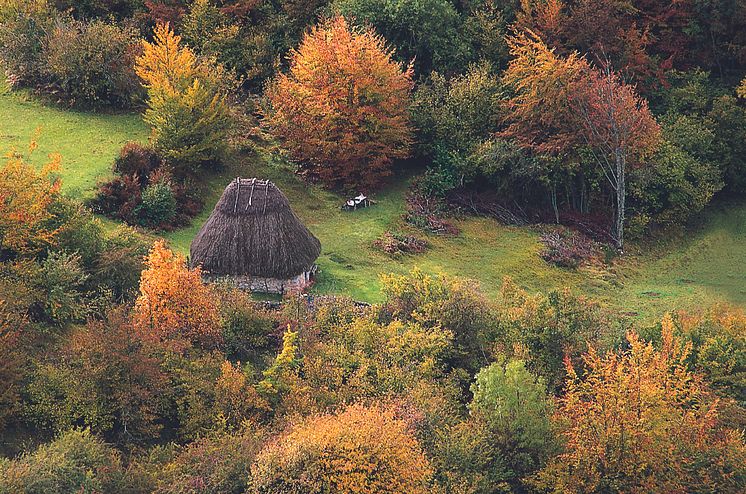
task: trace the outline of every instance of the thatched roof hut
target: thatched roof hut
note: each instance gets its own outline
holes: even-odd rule
[[[286,197],[271,181],[237,178],[228,185],[212,213],[191,244],[190,261],[192,266],[201,266],[206,276],[213,278],[232,278],[242,287],[256,291],[283,292],[297,284],[308,282],[321,249],[320,242],[304,225],[292,210]]]

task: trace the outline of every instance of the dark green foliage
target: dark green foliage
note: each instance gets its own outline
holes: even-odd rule
[[[244,362],[256,362],[262,354],[272,347],[277,321],[275,315],[260,308],[251,298],[249,294],[232,289],[226,289],[221,298],[221,321],[225,353],[232,358]]]
[[[105,18],[113,17],[119,20],[124,19],[144,11],[146,0],[53,0],[53,4],[61,11],[70,12],[78,19]]]
[[[746,170],[743,157],[746,152],[746,110],[732,94],[732,89],[724,87],[708,73],[700,70],[687,72],[672,71],[668,75],[671,86],[659,91],[653,99],[656,110],[664,114],[664,122],[668,123],[665,129],[667,137],[697,160],[710,163],[717,168],[726,190],[740,194],[746,193]]]
[[[460,34],[462,18],[449,0],[334,0],[331,9],[349,19],[354,19],[357,24],[370,24],[395,48],[397,58],[406,63],[413,60],[418,74],[426,74],[433,70],[449,73],[457,71],[464,66],[468,59],[468,46]]]
[[[53,9],[42,3],[35,3],[24,1],[3,3],[0,7],[0,58],[12,85],[35,85],[45,82],[47,75],[43,52],[47,32],[53,28],[55,21],[59,16]]]
[[[41,308],[46,319],[54,325],[63,325],[70,322],[79,322],[85,320],[91,308],[91,300],[85,290],[89,276],[82,265],[80,256],[63,251],[52,252],[42,263],[38,281],[38,288],[42,294],[43,304]]]
[[[177,204],[171,184],[168,180],[164,179],[158,181],[152,182],[145,187],[142,192],[142,202],[135,210],[141,224],[151,228],[170,224],[176,216],[176,212]]]
[[[500,161],[485,157],[492,148],[501,145],[493,141],[493,135],[498,129],[502,114],[503,87],[488,65],[471,66],[467,74],[449,79],[438,73],[433,73],[428,82],[419,86],[415,93],[412,110],[413,120],[418,130],[419,154],[433,161],[423,184],[426,192],[435,193],[469,183],[480,177],[491,177],[497,170],[495,164]]]
[[[134,62],[139,46],[139,35],[133,28],[125,28],[103,21],[93,21],[89,23],[67,19],[62,19],[57,21],[45,40],[44,62],[50,83],[55,87],[61,97],[73,105],[87,107],[113,106],[118,107],[128,107],[132,104],[134,96],[141,92],[140,83],[134,71]]]

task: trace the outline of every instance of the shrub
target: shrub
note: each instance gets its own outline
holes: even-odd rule
[[[94,436],[87,430],[73,430],[61,434],[51,443],[41,446],[32,453],[28,453],[15,460],[0,465],[0,492],[32,494],[74,494],[100,492],[122,492],[125,485],[121,458],[115,450]]]
[[[0,60],[7,73],[11,85],[26,86],[33,86],[45,83],[47,76],[47,69],[43,54],[43,50],[45,45],[46,33],[50,31],[59,15],[49,2],[33,0],[10,0],[0,3]]]
[[[408,114],[409,93],[412,87],[412,71],[393,61],[391,52],[386,48],[385,41],[371,29],[352,29],[343,17],[337,17],[312,29],[304,38],[299,48],[291,53],[289,73],[280,75],[265,91],[271,106],[265,110],[265,123],[284,143],[294,159],[299,160],[307,173],[329,185],[350,188],[377,186],[388,175],[393,159],[407,158],[412,140]]]
[[[426,251],[429,245],[427,241],[413,236],[395,232],[387,231],[380,237],[374,241],[373,246],[386,253],[395,257],[408,253],[415,254],[422,253]]]
[[[223,161],[227,153],[227,136],[230,125],[228,106],[222,85],[223,69],[210,61],[200,61],[188,47],[181,44],[181,37],[174,34],[167,24],[156,27],[154,43],[143,41],[143,54],[136,59],[136,72],[143,80],[148,93],[145,121],[152,126],[154,146],[179,179],[190,176],[197,172],[216,167]]]
[[[51,83],[58,89],[60,96],[75,105],[91,107],[106,106],[129,107],[135,95],[141,88],[133,67],[138,47],[138,33],[132,28],[121,27],[107,22],[96,20],[89,23],[67,19],[58,21],[49,33],[45,43],[44,56]]]
[[[309,494],[356,492],[362,494],[407,492],[413,494],[429,492],[428,482],[432,473],[429,463],[416,440],[407,429],[407,424],[395,416],[391,411],[377,407],[367,408],[354,404],[339,414],[313,417],[296,424],[282,437],[268,446],[261,452],[252,468],[252,493],[301,492]]]
[[[155,494],[241,494],[247,491],[250,479],[248,473],[253,462],[262,445],[262,437],[249,429],[235,434],[224,434],[198,439],[181,450],[175,458],[166,464],[160,473]]]
[[[153,148],[149,146],[144,146],[136,142],[128,142],[122,148],[114,163],[113,170],[115,174],[123,176],[137,176],[143,186],[151,174],[162,165],[162,160]]]
[[[166,177],[156,181],[153,181],[144,188],[142,194],[142,201],[135,211],[141,225],[154,228],[162,228],[170,224],[174,219],[176,215],[176,199],[170,183]]]
[[[600,253],[600,249],[592,239],[581,233],[570,229],[561,227],[553,229],[541,235],[540,240],[545,246],[540,255],[547,262],[561,267],[572,268],[576,268],[598,257]]]
[[[443,218],[446,213],[446,206],[443,200],[436,196],[430,196],[423,194],[419,189],[411,192],[407,195],[406,202],[406,212],[404,215],[404,220],[411,225],[434,234],[445,235],[459,235],[459,229],[450,222]]]

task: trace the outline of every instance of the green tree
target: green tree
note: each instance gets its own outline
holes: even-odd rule
[[[406,63],[413,61],[419,74],[426,74],[433,70],[449,73],[457,71],[464,67],[468,54],[466,42],[460,35],[462,20],[453,3],[448,0],[335,0],[332,4],[332,10],[362,25],[370,25],[394,47],[400,61]]]

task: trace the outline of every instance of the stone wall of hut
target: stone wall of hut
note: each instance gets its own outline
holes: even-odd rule
[[[210,282],[227,282],[232,284],[242,290],[261,293],[282,294],[303,289],[309,285],[312,275],[310,270],[290,279],[284,279],[268,278],[248,276],[233,276],[217,277],[205,276],[205,281]]]

